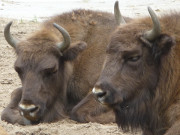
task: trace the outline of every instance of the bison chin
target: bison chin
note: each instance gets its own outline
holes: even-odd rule
[[[51,104],[51,106],[47,106],[47,104],[40,104],[35,106],[34,104],[29,105],[19,104],[19,110],[20,114],[23,118],[24,119],[28,121],[30,121],[31,124],[37,124],[43,122],[53,122],[67,117],[67,115],[65,111],[64,106],[62,101],[60,101],[62,102],[58,101],[62,99],[57,99],[56,101]]]
[[[112,108],[114,110],[116,122],[118,126],[122,128],[125,132],[130,130],[133,131],[137,129],[137,128],[148,129],[150,128],[153,129],[160,126],[158,122],[159,120],[155,108],[152,107],[152,101],[154,97],[154,92],[152,92],[152,89],[145,89],[139,90],[138,95],[135,89],[134,92],[128,92],[128,90],[117,90],[113,88],[108,85],[103,84],[100,89],[97,84],[97,87],[93,88],[92,92],[96,95],[97,99],[103,104],[105,104]]]
[[[156,108],[153,107],[152,102],[153,97],[152,96],[148,91],[144,91],[143,90],[144,94],[142,93],[139,95],[130,100],[126,100],[120,103],[118,103],[110,106],[113,108],[115,114],[116,122],[118,125],[118,126],[122,128],[125,132],[130,130],[133,131],[137,129],[138,128],[147,129],[151,129],[151,131],[154,131],[154,129],[161,126],[160,124],[159,126],[159,119],[157,115],[158,114]]]

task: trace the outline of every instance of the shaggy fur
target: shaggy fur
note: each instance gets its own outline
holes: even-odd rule
[[[53,122],[67,117],[72,108],[88,94],[89,90],[93,87],[99,75],[105,56],[105,49],[108,42],[110,33],[117,27],[117,25],[113,14],[98,11],[84,10],[74,10],[74,11],[53,17],[49,20],[45,21],[41,26],[41,28],[27,38],[27,39],[20,42],[15,49],[17,55],[17,59],[15,63],[15,70],[17,71],[22,82],[22,87],[12,93],[11,103],[3,110],[1,119],[11,123],[17,123],[25,125],[28,124],[35,124],[41,122]],[[63,40],[61,33],[53,26],[53,22],[63,27],[69,32],[71,39],[71,44],[69,48],[63,52],[60,52],[56,45]],[[19,113],[18,103],[29,104],[34,104],[40,107],[36,117],[32,118],[29,116],[22,117]],[[77,112],[78,110],[71,114],[73,119],[75,119],[81,122],[96,121],[96,117],[90,117],[90,119],[86,119],[90,114],[86,112],[87,105],[84,111]],[[93,116],[100,115],[100,111],[95,106],[89,111],[93,112]],[[109,112],[108,107],[104,107],[104,111]],[[114,119],[108,119],[106,122],[114,121]],[[78,120],[83,116],[83,120]],[[99,122],[103,124],[105,120]],[[76,117],[72,116],[76,115]]]
[[[113,34],[109,45],[107,49],[106,60],[103,70],[95,86],[97,88],[101,88],[105,93],[104,103],[113,108],[116,116],[116,121],[119,126],[121,126],[124,131],[130,130],[134,130],[140,127],[143,131],[143,135],[179,135],[180,131],[180,107],[180,36],[180,13],[172,12],[174,13],[166,14],[159,18],[162,30],[161,35],[151,42],[153,46],[149,47],[146,42],[142,42],[141,38],[146,31],[151,29],[152,25],[152,21],[149,17],[134,20],[128,24],[120,26]]]

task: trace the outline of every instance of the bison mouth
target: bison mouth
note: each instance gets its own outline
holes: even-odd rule
[[[19,109],[20,115],[31,122],[31,124],[36,124],[40,122],[41,116],[40,118],[41,114],[40,116],[41,112],[40,107],[33,105],[25,105],[19,104]]]
[[[133,96],[126,96],[128,95],[127,93],[123,91],[119,93],[114,90],[110,92],[110,90],[104,90],[97,88],[99,89],[95,88],[94,87],[92,91],[96,98],[99,102],[112,108],[115,110],[118,108],[119,109],[121,109],[121,111],[130,109],[131,105],[132,103],[133,105],[134,100],[137,100],[133,98],[135,97]]]
[[[117,90],[106,83],[104,83],[104,84],[99,87],[100,86],[95,86],[92,91],[92,92],[95,96],[99,102],[103,104],[113,106],[111,105],[122,103],[123,101],[123,94],[118,93],[118,90]]]

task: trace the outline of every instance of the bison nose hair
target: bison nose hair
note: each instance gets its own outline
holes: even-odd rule
[[[39,110],[39,107],[34,105],[35,104],[24,104],[20,103],[19,106],[19,107],[21,111],[21,115],[26,115],[24,114],[28,115],[26,114],[32,115],[32,117],[35,115],[33,114]]]
[[[106,92],[99,88],[94,87],[92,91],[95,96],[96,96],[99,101],[99,102],[104,103],[104,101],[107,95],[107,92]]]

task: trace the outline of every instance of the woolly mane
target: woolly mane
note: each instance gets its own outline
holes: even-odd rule
[[[159,64],[159,79],[157,83],[156,88],[153,90],[144,89],[143,92],[138,95],[136,93],[136,97],[133,101],[129,102],[131,103],[114,105],[113,107],[116,115],[116,121],[119,126],[121,126],[124,131],[138,129],[136,128],[148,129],[155,134],[161,135],[169,128],[171,124],[175,122],[176,118],[180,117],[180,106],[174,105],[174,103],[180,103],[179,98],[180,100],[180,86],[179,88],[180,80],[180,13],[173,12],[162,16],[159,18],[162,30],[162,34],[166,34],[171,36],[171,37],[175,38],[176,44],[171,49],[167,55],[161,57],[161,61]],[[121,41],[119,38],[123,39],[124,43],[125,41],[128,46],[133,39],[133,41],[138,37],[139,33],[142,33],[152,28],[152,22],[150,18],[143,18],[135,20],[128,24],[119,27],[112,36],[112,45],[110,49],[111,51],[116,50],[120,47],[115,46],[117,41]],[[127,33],[129,38],[131,39],[127,38]]]

